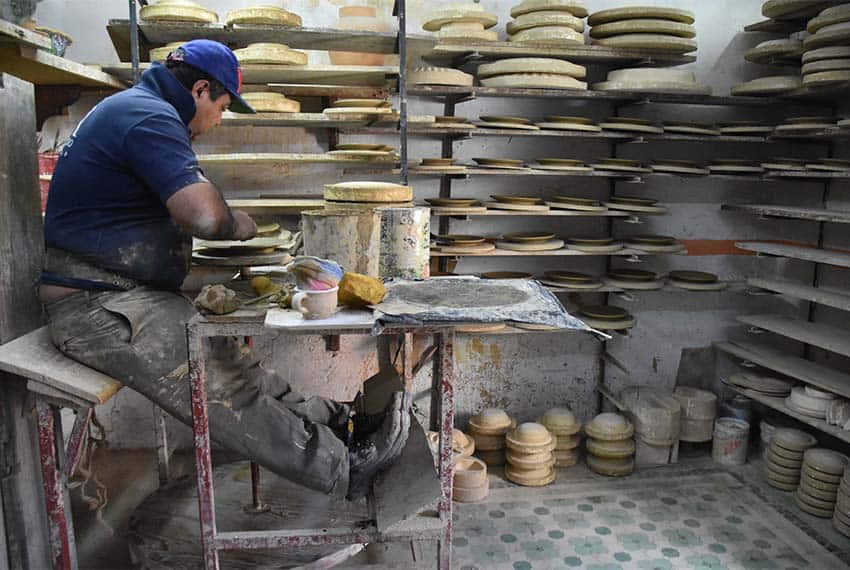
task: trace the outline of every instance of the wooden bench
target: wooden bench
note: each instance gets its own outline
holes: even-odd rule
[[[94,407],[110,400],[123,387],[117,380],[66,357],[52,344],[47,326],[43,327],[0,346],[0,370],[27,379],[27,389],[35,394],[39,452],[54,567],[58,569],[76,569],[77,563],[73,527],[70,511],[67,483],[76,469]],[[155,407],[156,415],[154,423],[157,434],[160,483],[168,481],[168,463],[169,455],[162,411]],[[72,408],[76,413],[76,419],[66,446],[63,436],[60,415],[61,408]]]

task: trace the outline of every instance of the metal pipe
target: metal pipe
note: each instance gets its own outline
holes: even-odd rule
[[[406,69],[407,49],[406,26],[406,0],[396,0],[396,4],[398,19],[398,36],[399,74],[398,86],[399,100],[399,122],[400,144],[400,164],[401,184],[408,185],[408,160],[407,137],[408,133],[407,114],[407,74]]]
[[[137,18],[136,5],[136,0],[129,0],[129,21],[130,43],[131,60],[133,81],[134,84],[139,82],[140,77],[139,66],[139,39]]]

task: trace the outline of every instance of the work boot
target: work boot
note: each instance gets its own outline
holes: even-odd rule
[[[368,493],[374,478],[380,471],[393,463],[401,453],[406,443],[410,426],[410,395],[400,391],[394,393],[380,427],[368,435],[356,436],[349,450],[350,468],[348,500],[358,500]]]

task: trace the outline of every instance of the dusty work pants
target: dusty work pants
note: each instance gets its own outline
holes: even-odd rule
[[[341,438],[348,419],[349,406],[321,398],[304,398],[292,390],[284,380],[273,371],[264,369],[248,348],[233,339],[218,338],[209,340],[207,371],[210,432],[213,440],[226,447],[241,453],[281,476],[315,490],[342,496],[347,492],[349,464],[347,449]],[[187,362],[186,323],[197,313],[191,303],[180,294],[144,288],[124,292],[80,292],[46,305],[52,342],[67,356],[114,378],[144,395],[183,423],[191,426],[190,386]]]

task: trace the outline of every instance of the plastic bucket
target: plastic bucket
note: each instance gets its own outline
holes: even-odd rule
[[[727,417],[722,417],[715,421],[712,457],[715,462],[724,465],[741,465],[746,462],[749,431],[749,423],[739,419]]]

